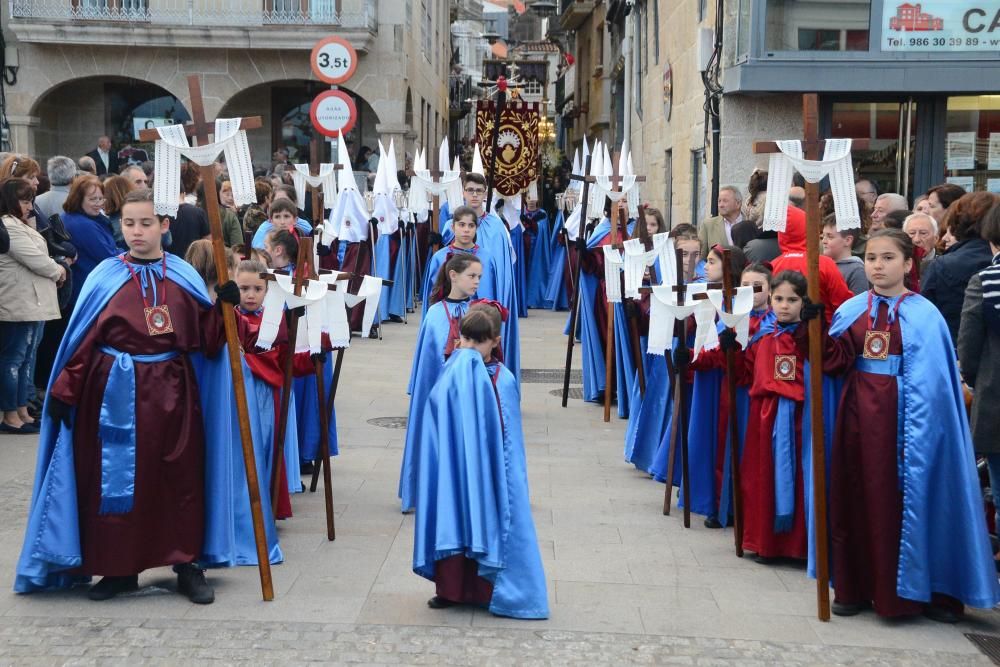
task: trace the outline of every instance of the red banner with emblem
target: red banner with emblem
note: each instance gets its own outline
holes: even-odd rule
[[[505,105],[501,115],[497,145],[497,156],[493,178],[493,189],[502,196],[513,196],[525,190],[538,175],[538,142],[539,108],[537,103],[511,102]],[[487,178],[492,158],[492,141],[496,112],[495,103],[491,101],[480,101],[477,106],[476,133]]]

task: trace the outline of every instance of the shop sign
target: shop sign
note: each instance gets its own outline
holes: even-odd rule
[[[310,110],[310,117],[314,127],[322,134],[329,137],[338,137],[350,131],[355,124],[357,117],[357,108],[351,96],[341,90],[330,90],[319,93],[312,103]]]
[[[1000,51],[1000,0],[976,0],[972,2],[956,2],[952,0],[931,0],[926,2],[885,2],[881,35],[881,51],[887,52],[980,52],[995,55]]]
[[[310,58],[311,69],[317,78],[325,83],[333,85],[339,85],[351,78],[357,68],[358,60],[357,53],[353,47],[346,39],[332,35],[319,41],[312,50]]]

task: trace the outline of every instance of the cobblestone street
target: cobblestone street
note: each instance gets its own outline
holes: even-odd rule
[[[548,582],[551,619],[539,622],[510,620],[472,609],[430,610],[426,604],[434,586],[410,572],[413,518],[399,513],[396,491],[404,430],[369,424],[370,420],[406,415],[405,387],[418,324],[413,317],[408,325],[388,324],[383,342],[356,339],[347,354],[337,405],[341,455],[333,463],[337,541],[326,542],[322,493],[293,496],[295,516],[279,526],[286,562],[273,568],[276,600],[267,604],[260,599],[256,567],[208,573],[218,595],[214,605],[196,606],[172,592],[174,578],[167,568],[140,575],[140,592],[104,603],[89,602],[83,589],[23,597],[9,592],[29,501],[36,443],[33,437],[0,436],[0,565],[6,588],[0,595],[0,664],[257,663],[482,664],[797,664],[991,664],[963,633],[1000,634],[1000,619],[995,612],[972,611],[955,627],[921,618],[898,623],[880,620],[870,613],[822,624],[815,618],[815,586],[802,569],[791,565],[766,566],[732,555],[732,532],[704,529],[699,516],[686,531],[678,514],[662,516],[663,487],[621,461],[625,421],[602,422],[600,408],[574,399],[566,410],[550,392],[559,386],[558,373],[539,373],[521,389],[533,510]],[[563,314],[533,311],[520,330],[524,369],[558,369],[564,356]]]

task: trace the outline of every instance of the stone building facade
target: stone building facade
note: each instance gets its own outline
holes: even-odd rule
[[[264,128],[249,134],[255,165],[267,166],[275,149],[286,147],[295,159],[307,159],[310,133],[309,102],[328,86],[315,79],[308,60],[313,45],[320,39],[335,34],[349,39],[360,57],[354,76],[340,88],[353,96],[360,116],[347,138],[351,147],[374,146],[377,139],[394,139],[401,158],[417,145],[436,145],[448,129],[448,70],[450,57],[449,0],[114,0],[15,0],[2,4],[4,39],[18,53],[17,83],[6,88],[6,116],[10,125],[12,148],[43,159],[54,154],[81,155],[93,148],[99,135],[110,134],[116,150],[135,142],[134,125],[144,119],[180,121],[189,119],[187,75],[199,74],[208,118],[262,115]]]
[[[912,199],[934,184],[950,179],[970,190],[1000,190],[1000,155],[988,149],[1000,134],[1000,29],[990,21],[993,14],[973,4],[926,0],[917,7],[903,0],[559,0],[555,34],[577,61],[557,81],[557,107],[561,121],[560,137],[569,155],[585,136],[620,145],[624,133],[626,105],[631,109],[631,143],[636,171],[648,177],[642,189],[643,200],[664,210],[673,224],[699,221],[713,211],[713,191],[721,185],[745,187],[754,168],[766,168],[766,158],[751,154],[753,140],[802,137],[802,93],[818,93],[820,133],[825,136],[869,139],[870,149],[853,151],[855,174],[873,179],[882,191],[898,192]],[[706,96],[703,73],[712,61],[717,28],[721,28],[721,46],[717,54],[720,120],[716,137],[705,112]],[[629,106],[625,99],[626,60],[622,48],[629,23],[633,33],[632,92]],[[941,30],[907,24],[926,15],[945,19]],[[713,157],[713,141],[718,147],[718,161]]]

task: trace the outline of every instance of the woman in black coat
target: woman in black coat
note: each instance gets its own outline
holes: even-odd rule
[[[957,344],[962,308],[967,286],[971,277],[990,264],[992,255],[989,243],[981,237],[981,222],[986,215],[1000,200],[1000,196],[984,191],[965,194],[949,207],[944,219],[945,228],[955,237],[956,243],[929,265],[921,280],[921,293],[938,307],[945,319],[952,337],[953,344]]]

